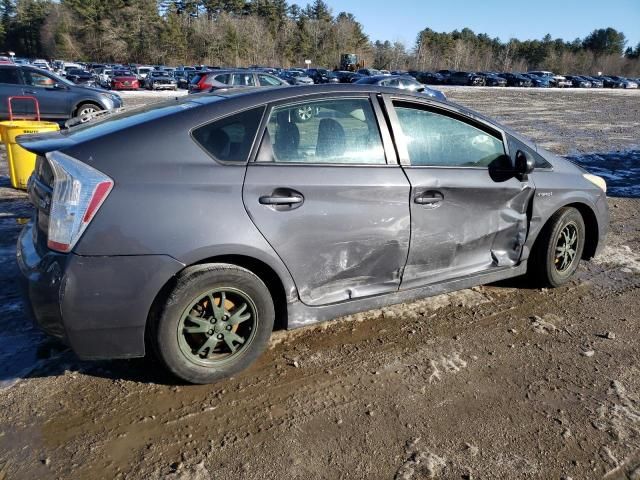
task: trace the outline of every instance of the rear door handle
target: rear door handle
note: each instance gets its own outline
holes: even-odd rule
[[[295,209],[301,206],[304,201],[304,197],[301,193],[289,188],[275,188],[270,195],[266,195],[259,197],[259,203],[267,206],[278,211],[286,211]]]
[[[427,191],[422,193],[415,196],[414,199],[414,203],[422,205],[427,205],[434,206],[440,203],[444,198],[443,193],[436,191]]]

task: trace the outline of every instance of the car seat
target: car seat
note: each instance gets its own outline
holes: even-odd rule
[[[300,141],[300,133],[297,125],[289,120],[289,111],[282,111],[277,114],[277,123],[278,127],[275,136],[275,141],[273,145],[273,150],[277,161],[294,161],[298,160],[299,156],[298,150]]]
[[[316,158],[329,157],[339,157],[343,156],[346,150],[346,137],[344,129],[340,123],[333,119],[328,118],[326,119],[322,119],[319,124],[318,135],[316,146]]]

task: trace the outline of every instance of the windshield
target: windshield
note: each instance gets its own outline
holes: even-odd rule
[[[114,72],[114,76],[133,76],[133,75],[130,71],[122,70],[120,71],[116,71]]]

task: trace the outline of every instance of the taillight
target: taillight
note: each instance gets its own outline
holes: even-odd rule
[[[53,191],[49,216],[48,241],[48,248],[64,253],[71,251],[85,230],[112,189],[114,183],[112,179],[101,172],[65,154],[58,152],[49,152],[46,156],[54,174]]]

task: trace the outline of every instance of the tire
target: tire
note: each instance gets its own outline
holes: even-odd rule
[[[101,106],[91,102],[86,102],[80,104],[76,109],[74,113],[74,117],[79,117],[103,110]]]
[[[172,374],[188,383],[201,384],[211,383],[238,373],[253,363],[265,349],[273,329],[275,315],[273,301],[268,289],[261,279],[248,270],[231,264],[207,264],[187,268],[179,276],[175,286],[156,318],[152,320],[150,333],[156,355]]]
[[[558,287],[568,282],[578,267],[583,252],[585,240],[585,227],[583,218],[579,211],[571,207],[564,207],[554,213],[540,233],[535,243],[530,257],[528,261],[528,275],[536,286]],[[557,249],[565,248],[565,255]],[[572,241],[574,233],[576,237],[574,242]],[[568,246],[568,250],[564,247]]]

